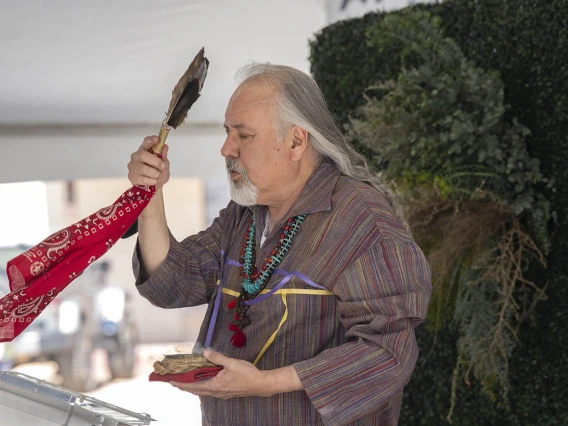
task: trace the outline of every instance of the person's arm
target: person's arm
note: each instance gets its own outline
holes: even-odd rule
[[[163,185],[168,182],[170,175],[168,155],[168,145],[164,146],[161,159],[149,151],[160,139],[156,136],[147,136],[136,152],[131,155],[131,160],[128,165],[129,172],[128,177],[133,185],[156,185],[156,194],[138,218],[138,247],[142,272],[145,277],[151,277],[156,271],[166,258],[170,247],[170,240],[165,213],[163,193]]]
[[[430,272],[426,259],[414,241],[407,238],[381,238],[349,266],[335,283],[333,291],[338,296],[338,311],[349,341],[342,345],[325,351],[315,357],[293,365],[305,391],[326,425],[338,425],[352,422],[358,418],[376,411],[390,410],[390,404],[395,404],[412,373],[418,356],[418,349],[415,337],[415,327],[425,318],[431,291]]]
[[[158,188],[155,195],[138,219],[138,246],[140,257],[141,272],[143,276],[150,277],[154,274],[166,258],[170,247],[170,238],[165,213],[164,201],[162,188]]]

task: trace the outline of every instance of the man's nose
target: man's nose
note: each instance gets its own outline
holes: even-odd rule
[[[236,142],[233,137],[229,134],[228,134],[224,143],[221,149],[221,155],[226,158],[230,157],[237,158],[238,158],[238,146]]]

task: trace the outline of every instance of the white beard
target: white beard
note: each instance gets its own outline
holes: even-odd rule
[[[259,190],[250,180],[245,170],[238,165],[235,160],[228,158],[226,161],[227,172],[229,176],[230,195],[234,202],[242,206],[251,206],[257,204]],[[229,175],[230,171],[237,171],[241,176],[242,180],[241,182],[237,182],[231,179]]]

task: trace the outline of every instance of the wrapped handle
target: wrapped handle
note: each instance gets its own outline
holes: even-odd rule
[[[166,140],[171,129],[171,127],[167,125],[166,121],[165,119],[162,123],[160,130],[159,135],[158,134],[160,140],[157,144],[152,147],[151,151],[161,157],[161,153],[163,149]]]

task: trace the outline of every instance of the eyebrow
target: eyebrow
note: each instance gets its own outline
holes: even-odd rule
[[[223,125],[224,129],[228,130],[230,126],[231,127],[237,129],[242,129],[247,130],[253,132],[253,129],[252,129],[244,124],[240,123],[239,123],[228,126],[229,125],[225,124]]]

